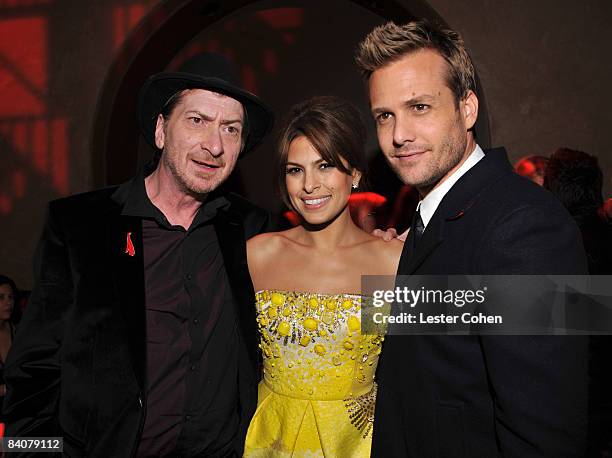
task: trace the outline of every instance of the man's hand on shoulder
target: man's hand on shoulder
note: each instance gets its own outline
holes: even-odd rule
[[[371,232],[371,235],[381,238],[385,241],[388,242],[392,240],[396,239],[402,242],[406,240],[409,230],[404,231],[403,233],[398,235],[395,228],[388,228],[387,230],[375,229]]]
[[[371,235],[378,237],[382,239],[387,242],[388,242],[398,237],[398,236],[397,232],[395,228],[389,228],[386,230],[378,229],[374,229],[371,233]]]

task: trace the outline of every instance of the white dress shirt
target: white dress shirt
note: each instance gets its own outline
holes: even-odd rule
[[[443,181],[439,186],[434,189],[423,199],[417,204],[417,211],[420,211],[421,216],[425,229],[433,215],[444,197],[461,177],[484,157],[484,153],[480,146],[476,144],[475,148],[462,165]],[[405,240],[408,230],[397,238]]]

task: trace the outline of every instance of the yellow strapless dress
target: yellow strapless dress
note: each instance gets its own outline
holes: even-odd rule
[[[384,335],[361,335],[361,296],[348,294],[328,295],[323,294],[264,290],[255,295],[264,365],[263,378],[259,385],[257,409],[248,429],[245,447],[245,457],[313,457],[354,458],[370,456],[374,411],[377,386],[373,380]]]

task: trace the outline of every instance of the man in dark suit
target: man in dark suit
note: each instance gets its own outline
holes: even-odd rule
[[[246,263],[245,240],[264,229],[269,215],[236,195],[219,192],[219,186],[227,179],[239,158],[252,150],[271,128],[272,114],[257,97],[242,89],[228,63],[219,56],[205,55],[191,59],[176,73],[160,73],[146,80],[139,97],[140,126],[146,139],[160,150],[158,161],[125,184],[53,201],[35,260],[36,280],[34,291],[6,365],[7,395],[4,409],[7,421],[6,435],[20,437],[63,436],[65,455],[96,457],[163,456],[241,456],[246,430],[255,407],[258,377],[258,352],[252,287]]]
[[[392,168],[405,184],[417,187],[421,198],[400,261],[398,275],[442,275],[461,274],[488,275],[586,274],[585,256],[575,224],[555,198],[536,185],[515,174],[503,149],[484,151],[477,145],[472,131],[478,110],[473,64],[458,33],[423,22],[414,22],[401,26],[389,23],[373,30],[360,45],[356,59],[366,79],[380,146]],[[581,337],[531,336],[477,336],[416,335],[387,337],[378,371],[380,387],[374,425],[373,456],[380,457],[563,457],[578,457],[584,455],[587,403],[587,341]]]

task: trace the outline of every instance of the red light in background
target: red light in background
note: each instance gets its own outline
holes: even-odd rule
[[[12,199],[9,198],[6,194],[2,193],[0,193],[0,214],[4,215],[8,215],[11,212],[12,208]]]
[[[0,117],[9,117],[39,115],[45,113],[46,105],[44,100],[47,90],[47,19],[38,17],[30,18],[9,19],[0,21],[0,101]]]
[[[12,147],[14,151],[28,160],[32,167],[31,171],[40,177],[50,177],[53,188],[60,196],[69,193],[69,142],[67,121],[64,117],[46,118],[34,117],[30,120],[23,120],[13,121],[0,118],[0,134]],[[11,190],[7,190],[9,195],[15,198],[20,198],[24,196],[26,183],[25,176],[14,175]],[[15,171],[15,174],[24,173]]]
[[[517,169],[517,173],[523,176],[528,176],[532,175],[536,173],[536,167],[534,163],[533,162],[523,161]]]
[[[51,125],[51,173],[52,183],[55,189],[62,194],[67,194],[69,189],[68,176],[68,128],[66,119],[53,119]]]
[[[115,6],[113,9],[113,43],[114,49],[118,49],[123,43],[128,34],[132,31],[145,14],[146,10],[144,4],[134,4],[126,6]]]
[[[125,7],[115,7],[113,11],[113,48],[117,50],[125,38],[125,18],[124,20],[125,12]]]
[[[58,195],[66,195],[69,191],[69,140],[67,119],[63,116],[50,117],[48,107],[48,19],[43,16],[28,16],[19,18],[0,20],[0,101],[0,135],[10,154],[15,155],[16,162],[13,169],[6,172],[0,190],[0,214],[7,215],[12,211],[18,200],[27,196],[28,185],[37,180],[47,181]],[[10,6],[14,8],[51,3],[47,0],[24,1],[13,1]],[[135,20],[134,16],[139,14],[136,8],[128,18],[128,22]],[[7,7],[9,3],[0,1],[0,8]]]
[[[13,124],[12,131],[12,143],[14,148],[20,153],[25,153],[27,149],[27,127],[25,121],[18,121]]]
[[[52,53],[65,51],[50,48],[48,15],[52,14],[53,0],[0,0],[0,13],[7,12],[0,21],[0,141],[3,146],[2,154],[9,158],[10,169],[4,171],[3,179],[0,183],[0,214],[7,215],[17,207],[19,199],[25,198],[33,185],[40,183],[51,188],[52,194],[65,195],[70,192],[70,119],[66,114],[51,111],[49,104],[49,72],[50,62],[54,62]],[[112,23],[112,42],[115,48],[122,46],[126,37],[135,29],[152,5],[156,4],[158,0],[124,0],[122,5],[109,6]],[[49,5],[49,8],[30,8],[39,5]]]
[[[15,201],[25,197],[27,190],[28,178],[32,175],[44,177],[49,175],[48,164],[49,141],[47,111],[48,75],[48,61],[47,48],[48,22],[45,17],[37,16],[0,20],[0,106],[0,133],[2,140],[13,154],[19,156],[18,163],[24,164],[6,172],[6,179],[0,191],[0,213],[7,216],[15,206]],[[68,162],[64,161],[61,165],[64,183],[56,185],[56,191],[67,193]],[[25,2],[11,2],[14,8],[49,2],[35,1]],[[8,6],[5,1],[0,7]],[[67,157],[67,149],[63,153]]]
[[[383,196],[374,192],[358,192],[350,195],[349,200],[349,204],[356,205],[365,205],[369,207],[378,207],[383,205],[388,200]]]
[[[296,226],[300,224],[300,219],[298,215],[295,211],[290,210],[283,212],[283,215],[289,222],[292,226]]]
[[[32,133],[33,149],[33,165],[39,172],[43,173],[47,170],[48,164],[48,145],[49,141],[48,124],[46,120],[38,120],[33,123]]]
[[[131,5],[128,9],[128,22],[130,30],[136,26],[136,25],[144,15],[146,11],[144,5],[140,4]]]

